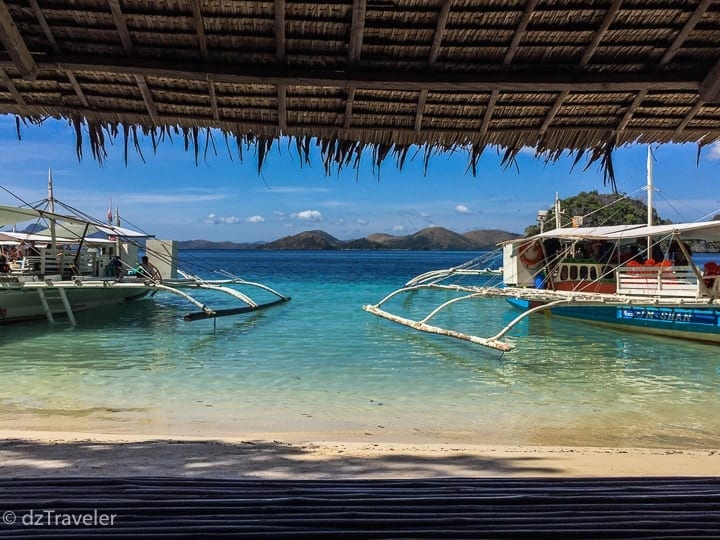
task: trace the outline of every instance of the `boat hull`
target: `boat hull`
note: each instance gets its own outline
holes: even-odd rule
[[[65,289],[68,301],[74,313],[140,300],[148,297],[154,289],[150,287],[129,289],[120,287],[90,288],[77,287]],[[23,288],[0,289],[0,325],[16,322],[48,318],[43,306],[37,289]],[[59,298],[53,298],[48,300],[48,305],[53,317],[61,317],[66,315],[65,308]]]
[[[596,325],[623,330],[700,341],[720,343],[720,308],[647,307],[643,306],[568,306],[551,308],[547,310],[554,316],[573,319]],[[507,300],[517,308],[524,310],[530,309],[541,304],[523,299],[513,298]]]

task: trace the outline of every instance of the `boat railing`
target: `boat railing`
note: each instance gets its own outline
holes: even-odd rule
[[[77,252],[70,250],[54,250],[50,248],[42,248],[39,255],[28,255],[18,260],[10,262],[10,270],[12,274],[35,275],[77,274],[84,275],[95,275],[97,255],[93,250],[81,250],[80,255],[77,259],[77,268],[73,269],[76,259]]]
[[[698,298],[704,293],[701,284],[693,270],[690,266],[625,266],[617,268],[617,293],[631,295],[686,297]]]

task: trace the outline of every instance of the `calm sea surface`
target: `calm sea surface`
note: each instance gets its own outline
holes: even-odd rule
[[[0,376],[4,382],[0,396],[0,429],[38,429],[130,434],[242,437],[246,433],[286,433],[329,440],[355,439],[516,444],[631,446],[702,448],[720,447],[720,347],[608,330],[540,315],[523,322],[508,338],[518,349],[505,355],[453,339],[416,333],[363,312],[362,304],[374,303],[418,273],[462,263],[476,254],[461,252],[313,252],[195,251],[181,253],[184,266],[210,278],[209,268],[222,268],[251,281],[260,281],[292,297],[292,301],[266,311],[212,321],[184,322],[181,316],[191,310],[181,299],[160,294],[155,299],[102,312],[78,313],[78,326],[18,325],[0,328]],[[439,322],[487,337],[519,314],[501,299],[455,305]],[[428,312],[430,302],[420,294],[399,307]],[[200,294],[213,307],[230,307],[231,300]]]

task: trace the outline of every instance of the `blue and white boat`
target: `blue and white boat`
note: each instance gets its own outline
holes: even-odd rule
[[[500,350],[511,350],[513,345],[502,340],[521,321],[533,313],[542,312],[604,326],[685,339],[720,343],[720,261],[707,261],[701,267],[693,258],[689,246],[694,241],[720,242],[720,221],[654,225],[650,221],[646,224],[637,224],[591,227],[558,227],[531,237],[503,243],[502,284],[493,285],[469,285],[459,282],[458,277],[477,272],[472,265],[427,273],[414,279],[376,304],[364,306],[365,311],[420,331],[450,336]],[[492,337],[484,337],[432,324],[431,320],[456,302],[502,296],[523,312]],[[411,318],[392,313],[383,307],[391,298],[420,289],[437,289],[457,291],[458,295],[441,303],[422,318]],[[652,215],[652,170],[648,157],[648,209]],[[558,202],[554,214],[561,215]]]

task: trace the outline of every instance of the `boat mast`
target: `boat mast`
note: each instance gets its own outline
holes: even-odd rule
[[[647,170],[647,209],[648,213],[647,220],[647,224],[650,228],[653,224],[653,168],[651,147],[648,145],[647,154],[647,162],[646,166]],[[650,258],[652,251],[652,237],[648,235],[647,242],[647,257]]]
[[[555,195],[555,201],[554,206],[556,225],[556,229],[560,229],[562,227],[561,220],[561,206],[558,192],[556,192]]]
[[[118,257],[122,260],[121,251],[121,243],[119,235],[115,235],[116,253]],[[115,218],[115,224],[119,229],[121,222],[119,212],[119,207],[116,207]]]
[[[55,210],[54,202],[53,183],[51,170],[49,167],[48,172],[48,208],[50,213],[54,214]],[[56,247],[56,223],[54,219],[49,219],[50,230],[51,242],[51,246],[54,250]]]

